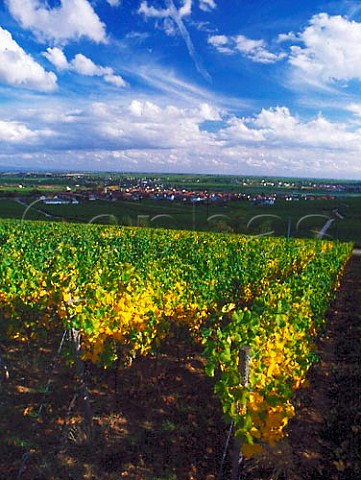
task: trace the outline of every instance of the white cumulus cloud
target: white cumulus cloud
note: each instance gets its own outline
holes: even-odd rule
[[[165,18],[173,16],[173,9],[175,9],[174,5],[173,0],[166,0],[167,8],[163,9],[154,7],[149,5],[147,1],[142,1],[140,6],[138,12],[142,14],[146,17],[155,18]],[[183,5],[177,10],[177,14],[178,14],[180,18],[187,16],[191,14],[192,6],[192,0],[183,0]]]
[[[59,70],[66,70],[70,67],[67,59],[65,55],[61,49],[57,47],[53,47],[55,48],[48,48],[46,52],[42,53],[47,59],[49,61]]]
[[[39,130],[31,130],[28,126],[23,123],[18,121],[0,120],[0,141],[11,144],[27,144],[34,143],[42,137],[48,137],[53,134],[49,129]]]
[[[121,0],[106,0],[108,4],[112,6],[113,7],[115,7],[120,6],[121,2]]]
[[[127,85],[127,83],[121,76],[113,74],[105,74],[104,77],[103,77],[106,82],[111,84],[115,86],[120,88],[128,86]]]
[[[353,103],[348,105],[347,105],[346,109],[351,112],[358,117],[361,117],[361,103]]]
[[[76,54],[73,59],[69,62],[64,53],[61,49],[57,47],[49,48],[43,54],[47,59],[50,62],[59,70],[68,70],[86,76],[94,76],[103,77],[105,81],[119,87],[124,87],[127,85],[124,79],[120,75],[115,75],[113,69],[110,67],[105,67],[97,65],[89,58],[82,54]]]
[[[108,67],[104,67],[96,65],[92,60],[82,54],[76,54],[70,64],[72,69],[79,74],[89,76],[101,76],[112,73],[112,69]]]
[[[45,71],[43,67],[34,60],[32,56],[26,53],[23,48],[19,46],[8,31],[0,27],[0,82],[15,86],[19,86],[27,88],[46,92],[53,91],[56,87],[57,78],[54,73]]]
[[[5,0],[11,14],[20,24],[25,29],[30,29],[41,41],[50,41],[56,43],[64,44],[71,40],[77,40],[82,37],[86,37],[96,42],[105,42],[106,38],[105,25],[101,21],[88,0],[60,0],[60,5],[56,7],[50,8],[45,0]]]
[[[206,103],[199,104],[193,108],[183,108],[173,105],[162,106],[150,100],[133,99],[127,105],[121,106],[100,102],[92,104],[89,110],[90,114],[93,118],[93,123],[96,129],[92,134],[93,138],[100,136],[101,141],[116,148],[136,148],[167,149],[171,148],[188,150],[198,146],[208,144],[212,139],[211,135],[201,130],[200,126],[206,120],[216,120],[220,119],[218,110],[213,106]]]
[[[278,107],[269,109],[262,109],[258,114],[251,118],[242,119],[236,118],[231,118],[228,122],[228,126],[221,131],[222,139],[228,139],[231,143],[240,139],[250,142],[264,142],[269,148],[273,148],[281,146],[292,149],[300,146],[309,148],[311,150],[321,148],[327,151],[349,149],[360,152],[361,150],[361,130],[357,129],[355,130],[349,125],[331,122],[321,115],[316,116],[315,118],[308,121],[303,121],[292,115],[287,107]]]
[[[235,53],[234,48],[232,48],[232,43],[228,37],[224,35],[212,35],[208,37],[208,43],[214,47],[219,53],[231,55]]]
[[[302,32],[298,34],[298,40],[304,44],[291,46],[291,52],[289,60],[290,64],[295,68],[295,72],[298,76],[300,81],[317,83],[318,82],[331,83],[336,81],[347,82],[351,80],[361,80],[361,24],[355,21],[351,21],[341,16],[331,16],[325,13],[321,13],[312,17],[308,27]]]
[[[199,8],[204,11],[208,12],[212,10],[216,9],[217,6],[215,0],[200,0],[199,3]]]
[[[25,125],[19,122],[13,121],[6,121],[0,120],[0,140],[3,142],[15,143],[16,142],[28,142],[34,140],[36,134],[32,131]]]
[[[277,62],[286,56],[285,52],[274,53],[269,50],[266,43],[263,39],[255,40],[240,34],[240,35],[231,36],[221,35],[213,35],[208,37],[208,43],[214,47],[219,53],[231,55],[240,54],[254,62],[258,63],[269,64]]]
[[[194,170],[211,173],[234,173],[239,170],[244,174],[322,176],[349,177],[360,178],[361,130],[359,121],[342,122],[332,121],[320,114],[306,119],[300,117],[284,106],[260,110],[247,117],[239,117],[221,109],[211,102],[203,101],[184,104],[177,102],[165,102],[153,97],[116,96],[98,102],[84,101],[76,105],[56,101],[51,105],[40,105],[37,109],[24,105],[8,119],[2,118],[0,122],[0,140],[4,148],[0,158],[15,162],[21,161],[25,164],[54,167],[108,170],[145,169],[153,172],[166,167],[167,171]],[[359,106],[355,104],[349,106],[356,114],[359,110]],[[207,130],[211,121],[216,121],[218,128],[213,125]]]
[[[169,16],[170,16],[170,11],[168,8],[164,9],[159,9],[152,6],[149,6],[147,1],[143,1],[140,6],[138,10],[138,13],[142,14],[146,17],[153,18],[165,18]]]

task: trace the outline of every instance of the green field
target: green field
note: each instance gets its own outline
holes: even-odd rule
[[[161,227],[177,229],[208,231],[228,231],[255,235],[270,234],[277,236],[287,236],[312,238],[317,236],[317,232],[323,227],[329,218],[334,218],[334,222],[327,231],[325,238],[346,241],[352,241],[359,245],[361,241],[361,197],[340,198],[335,200],[322,200],[290,202],[279,200],[272,206],[253,206],[250,202],[236,201],[222,205],[218,204],[205,205],[201,204],[192,205],[176,202],[144,200],[139,202],[129,201],[106,202],[102,201],[85,201],[77,205],[45,205],[40,202],[27,210],[25,218],[31,220],[43,220],[50,219],[56,221],[143,226]],[[0,203],[0,218],[22,218],[27,207],[9,199],[2,199]],[[336,208],[343,218],[334,215]]]
[[[311,238],[316,236],[329,220],[331,224],[322,238],[352,241],[361,245],[361,203],[360,182],[288,178],[249,177],[220,175],[174,174],[118,173],[44,173],[8,172],[0,174],[0,218],[24,218],[30,220],[48,220],[81,223],[95,223],[207,231],[225,231],[255,235],[261,234]],[[92,193],[111,185],[120,188],[127,188],[148,186],[163,189],[173,188],[178,190],[241,193],[253,196],[261,194],[278,196],[275,205],[252,205],[250,201],[235,200],[221,204],[214,202],[191,204],[178,201],[153,200],[146,198],[140,201],[119,201],[111,202],[103,200],[90,201],[81,200],[79,205],[46,205],[37,200],[41,195],[52,196],[59,192],[75,192],[79,199],[85,192]],[[285,195],[295,195],[300,200],[288,202],[284,199]],[[304,195],[313,196],[314,200],[304,200]]]

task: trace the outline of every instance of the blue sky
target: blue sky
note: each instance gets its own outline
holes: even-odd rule
[[[1,0],[0,6],[0,168],[19,167],[30,169],[93,170],[150,172],[209,173],[361,179],[361,3],[353,0],[336,1],[240,0]]]

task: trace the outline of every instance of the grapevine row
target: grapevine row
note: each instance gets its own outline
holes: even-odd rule
[[[0,327],[0,333],[22,341],[27,341],[61,328],[72,328],[81,331],[83,358],[99,365],[111,366],[119,362],[129,364],[138,355],[144,355],[156,350],[160,343],[178,327],[186,328],[194,339],[203,343],[207,360],[206,373],[217,376],[215,389],[221,400],[227,416],[234,419],[237,433],[243,440],[245,454],[257,453],[265,442],[272,444],[279,438],[293,411],[291,400],[292,393],[303,381],[313,357],[313,339],[319,330],[326,307],[352,247],[347,244],[289,239],[255,238],[236,235],[159,230],[31,222],[4,221],[0,223],[0,275],[1,281],[0,304],[3,320]],[[251,348],[251,373],[248,387],[242,386],[238,371],[238,351],[243,344]],[[247,409],[239,409],[239,405],[247,405]]]

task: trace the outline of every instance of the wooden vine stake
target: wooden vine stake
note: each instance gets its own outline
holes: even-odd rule
[[[239,371],[241,383],[244,387],[247,387],[249,382],[249,374],[250,352],[250,347],[244,346],[240,349],[239,356]],[[241,448],[241,441],[235,437],[234,440],[232,466],[231,480],[239,480],[242,460],[243,460]],[[247,406],[245,405],[238,405],[237,410],[245,413]]]
[[[84,364],[81,358],[81,335],[79,331],[74,328],[71,328],[70,331],[73,349],[75,360],[76,374],[78,378],[79,384],[79,389],[80,395],[84,403],[84,417],[86,430],[87,442],[91,441],[93,436],[93,420],[91,408],[90,403],[90,398],[88,390],[85,379]]]
[[[9,372],[6,363],[3,361],[1,351],[1,347],[0,349],[0,385],[4,382],[8,380],[9,380]]]

